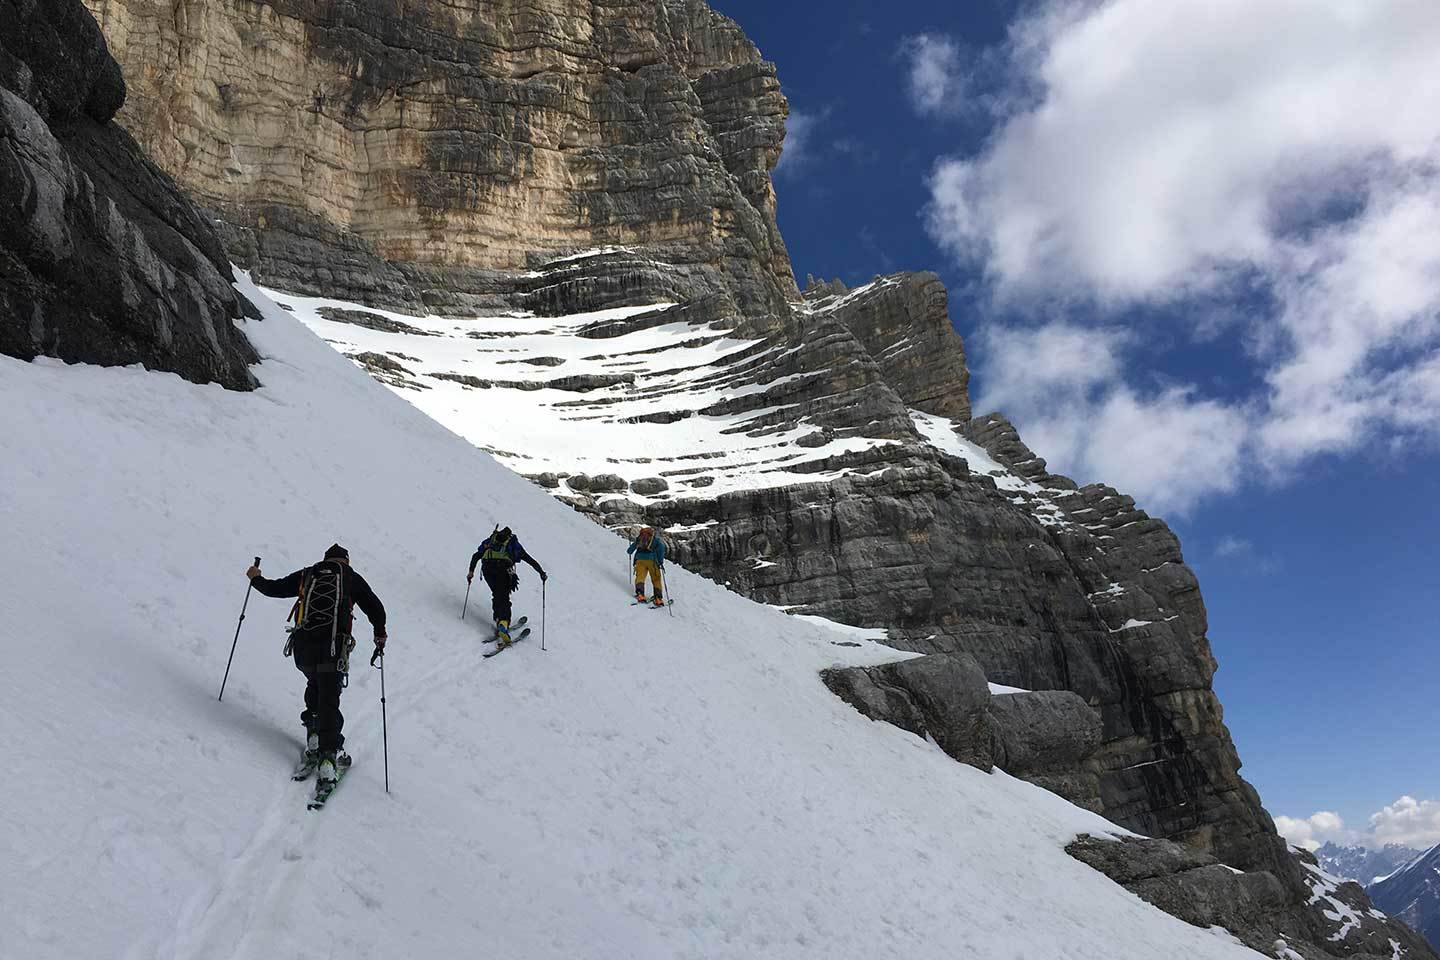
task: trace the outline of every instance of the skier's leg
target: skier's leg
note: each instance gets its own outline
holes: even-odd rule
[[[510,571],[497,564],[487,564],[483,569],[484,578],[492,593],[492,614],[495,622],[508,621],[511,616],[510,591]]]
[[[662,582],[659,564],[652,561],[649,566],[649,576],[652,584],[654,600],[658,601],[662,600]]]
[[[341,732],[343,721],[339,706],[342,676],[332,663],[315,668],[312,672],[316,689],[316,712],[318,716],[317,732],[319,737],[319,749],[322,756],[337,753],[343,746],[343,736]]]
[[[635,579],[635,593],[637,600],[643,602],[645,599],[645,583],[650,562],[647,560],[639,560],[634,563]]]

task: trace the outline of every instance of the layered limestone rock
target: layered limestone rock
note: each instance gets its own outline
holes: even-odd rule
[[[728,293],[746,312],[777,314],[797,292],[777,226],[770,171],[778,159],[788,109],[774,72],[738,27],[697,0],[641,0],[577,4],[568,0],[479,0],[399,4],[378,0],[89,0],[132,86],[122,120],[156,161],[226,224],[232,255],[265,282],[296,290],[409,308],[472,305],[462,294],[490,292],[497,271],[524,272],[537,257],[608,245],[655,251],[659,260],[695,268],[691,292]]]
[[[121,365],[133,363],[243,390],[255,385],[247,366],[256,355],[232,323],[246,306],[230,285],[231,272],[215,233],[171,182],[142,155],[128,135],[110,120],[125,99],[125,84],[93,18],[77,0],[0,0],[0,157],[0,333],[0,352],[27,360],[44,354],[71,362]]]

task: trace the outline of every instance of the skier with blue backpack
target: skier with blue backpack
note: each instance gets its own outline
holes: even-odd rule
[[[512,613],[511,595],[520,583],[515,568],[517,563],[523,562],[534,568],[543,583],[548,580],[548,576],[539,563],[530,556],[509,527],[498,528],[478,546],[470,561],[467,581],[472,583],[477,563],[481,566],[482,577],[492,592],[492,612],[495,625],[495,637],[498,649],[504,649],[513,641],[510,632]]]
[[[637,604],[646,604],[645,583],[648,576],[653,588],[653,606],[662,608],[665,604],[663,597],[663,566],[666,550],[665,542],[656,535],[652,527],[646,526],[641,528],[637,537],[627,548],[627,552],[633,556],[633,570],[635,585],[635,600]]]

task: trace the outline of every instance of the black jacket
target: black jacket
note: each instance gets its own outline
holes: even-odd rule
[[[347,634],[351,632],[354,605],[358,605],[365,614],[373,627],[375,636],[382,637],[386,635],[386,612],[381,602],[362,576],[346,563],[342,565],[344,574],[343,594],[345,601],[341,614],[340,632]],[[311,568],[307,567],[277,580],[271,580],[259,575],[252,580],[253,587],[263,595],[274,598],[298,597],[302,579]]]

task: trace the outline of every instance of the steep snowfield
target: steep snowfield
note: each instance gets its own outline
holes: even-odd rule
[[[1070,836],[1110,825],[1028,784],[965,767],[897,728],[863,719],[817,682],[817,669],[887,653],[739,598],[699,578],[674,570],[675,615],[628,606],[623,544],[378,386],[287,314],[267,305],[267,320],[246,327],[265,359],[260,391],[246,396],[142,371],[0,361],[0,522],[3,526],[0,685],[6,779],[0,794],[0,956],[28,960],[87,958],[759,958],[810,957],[1230,958],[1253,956],[1230,940],[1170,919],[1062,852]],[[325,811],[309,814],[287,772],[299,747],[300,674],[280,656],[287,602],[252,597],[224,704],[214,701],[244,592],[243,569],[257,552],[272,577],[313,561],[333,539],[343,542],[390,610],[389,705],[392,794],[382,792],[379,686],[364,628],[344,706],[355,769]],[[497,521],[510,522],[550,572],[547,636],[482,662],[483,589],[460,622],[464,567],[477,539]],[[518,607],[540,625],[540,586],[526,569]]]

